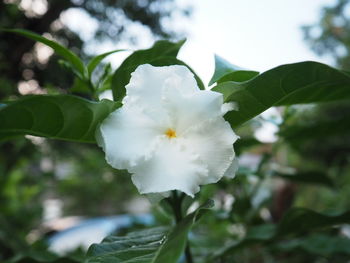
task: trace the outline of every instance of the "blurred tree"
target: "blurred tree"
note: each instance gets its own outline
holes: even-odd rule
[[[135,191],[131,184],[125,185],[126,177],[130,181],[128,177],[116,176],[116,172],[106,165],[103,155],[96,145],[85,145],[43,140],[35,140],[38,138],[26,137],[0,142],[0,261],[17,254],[18,251],[25,251],[27,247],[28,233],[42,221],[42,204],[46,198],[58,198],[64,201],[64,215],[106,215],[125,211],[125,207],[120,205],[124,200],[129,198]],[[147,29],[153,38],[168,38],[177,37],[165,23],[175,14],[188,15],[188,10],[178,8],[174,0],[51,0],[0,0],[0,28],[19,28],[26,29],[56,40],[68,47],[85,60],[88,56],[84,51],[85,39],[78,33],[71,31],[68,26],[62,22],[61,15],[66,11],[74,8],[86,13],[98,26],[93,36],[94,41],[103,41],[107,39],[117,42],[123,40],[133,44],[143,39],[140,33],[133,31],[134,27]],[[45,47],[21,36],[0,32],[0,101],[4,101],[20,95],[43,93],[67,93],[74,80],[73,75],[59,65],[58,58]],[[82,32],[88,26],[81,24]],[[44,55],[39,54],[44,50]]]
[[[94,0],[8,0],[0,2],[0,28],[23,28],[41,34],[45,34],[63,43],[83,58],[85,54],[82,49],[84,43],[80,35],[72,31],[61,21],[60,17],[63,12],[73,8],[79,9],[87,14],[98,25],[94,38],[102,40],[107,38],[116,42],[122,39],[128,39],[133,42],[140,40],[137,32],[128,29],[137,24],[149,29],[154,37],[168,38],[176,34],[168,27],[164,26],[164,18],[170,18],[175,12],[187,16],[188,10],[178,8],[173,0],[139,0],[135,1],[121,0],[106,0],[102,1]],[[22,93],[38,92],[38,87],[47,84],[63,87],[67,86],[73,80],[62,70],[58,69],[57,63],[38,57],[38,46],[33,41],[11,34],[1,33],[0,38],[0,69],[2,81],[7,88],[0,91],[0,100],[7,95],[17,93],[16,89],[18,81],[23,80],[27,82],[27,89],[23,85]],[[83,24],[82,31],[87,28]],[[33,79],[38,82],[28,82]]]
[[[313,51],[320,55],[330,55],[335,61],[335,65],[345,70],[350,70],[350,1],[346,0],[337,0],[333,6],[327,6],[322,9],[320,20],[316,23],[312,25],[307,25],[303,26],[303,30],[305,39]]]
[[[344,102],[328,103],[302,107],[295,107],[287,108],[284,117],[284,122],[280,128],[280,135],[284,140],[293,150],[289,152],[289,159],[294,166],[300,169],[304,168],[324,171],[334,180],[336,191],[323,189],[319,187],[312,190],[309,188],[300,188],[295,203],[304,206],[311,207],[323,210],[327,209],[332,210],[345,210],[349,205],[349,183],[350,178],[348,172],[350,168],[350,126],[348,121],[350,113],[350,104],[345,100]],[[320,16],[319,21],[311,25],[306,25],[302,27],[305,40],[313,51],[319,55],[326,55],[334,60],[334,66],[338,67],[346,71],[350,70],[350,0],[338,0],[331,6],[323,7]]]

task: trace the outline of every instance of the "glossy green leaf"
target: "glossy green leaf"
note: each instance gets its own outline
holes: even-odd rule
[[[314,184],[325,185],[323,186],[333,187],[334,183],[330,177],[324,172],[318,171],[302,171],[294,174],[290,174],[275,172],[271,175],[280,177],[290,181],[302,183]]]
[[[91,59],[87,66],[89,78],[92,74],[94,70],[103,59],[110,55],[118,52],[125,51],[124,49],[117,49],[119,50],[115,50],[101,54],[96,56]]]
[[[176,263],[184,252],[188,234],[196,220],[202,215],[205,210],[212,207],[212,202],[209,202],[192,213],[188,215],[177,225],[169,232],[168,228],[160,227],[133,232],[121,237],[114,236],[108,237],[100,244],[95,244],[90,247],[88,252],[87,263],[108,263],[112,262],[117,263],[121,262],[126,263]]]
[[[141,64],[149,64],[164,57],[169,57],[176,58],[179,51],[185,41],[183,40],[178,42],[174,43],[167,41],[159,41],[154,44],[151,48],[143,50],[136,51],[129,56],[124,61],[120,66],[115,72],[112,80],[113,94],[114,100],[119,101],[124,97],[126,92],[125,87],[128,84],[131,77],[131,73]]]
[[[258,73],[260,72],[253,71],[243,70],[240,70],[233,72],[225,75],[221,78],[216,81],[218,84],[221,83],[229,81],[238,82],[242,82],[250,80],[260,74]]]
[[[100,122],[121,104],[107,100],[103,100],[99,102],[94,102],[83,99],[79,97],[64,95],[48,96],[50,95],[39,95],[37,96],[27,96],[15,101],[0,109],[0,138],[7,137],[12,134],[28,134],[38,136],[65,140],[91,143],[95,142],[95,131]]]
[[[293,64],[283,65],[270,70],[248,81],[240,83],[234,82],[223,82],[212,89],[214,90],[223,93],[225,102],[234,102],[238,104],[238,110],[229,112],[225,115],[225,119],[229,121],[234,128],[249,120],[273,106],[299,104],[326,102],[340,100],[350,99],[350,77],[342,72],[326,65],[315,62],[302,62]]]
[[[209,86],[210,86],[216,82],[231,81],[235,81],[239,82],[248,80],[254,77],[259,74],[258,72],[254,71],[244,70],[244,69],[234,65],[217,55],[215,55],[215,70],[213,75],[210,81],[209,82]]]
[[[83,63],[76,54],[75,54],[68,49],[56,42],[48,39],[37,34],[33,32],[21,29],[0,29],[3,31],[14,33],[24,36],[33,40],[36,41],[40,42],[52,48],[57,54],[61,56],[72,65],[75,70],[83,77],[85,74],[85,67]]]

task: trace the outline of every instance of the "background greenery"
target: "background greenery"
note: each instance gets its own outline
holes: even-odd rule
[[[111,237],[89,249],[87,260],[93,262],[121,262],[133,259],[142,249],[145,262],[169,262],[181,256],[188,232],[195,262],[346,262],[350,257],[349,222],[350,183],[349,92],[350,78],[348,74],[349,21],[344,12],[349,3],[343,0],[339,0],[335,6],[325,8],[318,24],[304,27],[306,42],[318,53],[332,55],[339,70],[317,63],[307,62],[281,66],[261,74],[236,68],[221,58],[216,57],[216,70],[211,83],[217,83],[214,89],[223,93],[226,101],[235,101],[241,111],[232,112],[225,116],[241,137],[235,148],[241,159],[252,158],[257,159],[256,166],[242,163],[235,180],[223,180],[216,184],[204,186],[195,201],[202,204],[208,199],[214,199],[216,205],[208,212],[210,203],[184,218],[179,225],[171,229],[157,227],[168,222],[169,203],[161,202],[161,208],[154,208],[157,219],[156,227],[120,237]],[[126,202],[138,195],[125,172],[113,170],[106,165],[102,152],[94,144],[82,144],[94,141],[92,133],[82,134],[73,127],[75,118],[93,126],[112,109],[119,106],[103,101],[96,104],[65,94],[73,94],[94,101],[106,89],[112,89],[116,99],[123,97],[123,88],[133,70],[138,64],[151,63],[155,65],[183,64],[175,58],[183,42],[158,42],[148,50],[134,52],[115,73],[109,65],[101,66],[92,74],[65,51],[58,52],[43,64],[35,59],[34,41],[8,32],[2,32],[0,37],[1,101],[18,101],[0,110],[1,129],[0,174],[0,260],[12,259],[18,262],[60,262],[55,256],[47,253],[40,244],[34,244],[30,234],[43,225],[43,201],[55,198],[63,201],[63,216],[76,215],[90,216],[113,215],[126,212]],[[24,28],[40,34],[47,32],[83,59],[86,64],[93,59],[84,53],[83,40],[63,26],[58,31],[51,27],[61,12],[71,7],[83,8],[102,23],[95,37],[134,40],[136,36],[128,35],[126,24],[136,21],[150,28],[156,37],[177,37],[161,25],[161,19],[177,9],[169,6],[173,1],[92,1],[51,1],[47,13],[40,15],[32,15],[15,4],[0,3],[0,27]],[[18,109],[23,104],[37,117],[45,109],[52,113],[58,111],[71,116],[72,131],[63,130],[57,118],[52,118],[52,125],[32,126]],[[270,122],[279,127],[278,140],[274,143],[263,143],[254,138],[254,131],[265,122]],[[36,97],[22,98],[19,81],[34,81],[38,87],[30,92],[60,95],[46,99]],[[277,106],[282,118],[252,118],[272,106]],[[17,135],[22,133],[81,142],[69,142]],[[123,10],[122,23],[112,23],[117,11]],[[61,263],[77,260],[83,255],[77,252]],[[92,118],[75,117],[74,113],[88,112]],[[186,210],[191,199],[185,197],[182,210]],[[204,210],[206,215],[191,229]],[[39,231],[39,241],[48,231]],[[125,244],[132,244],[132,251],[125,249]],[[166,242],[161,241],[166,233],[170,233]],[[69,111],[75,104],[79,111]],[[150,8],[158,2],[158,9]],[[57,63],[63,57],[67,61]],[[24,258],[12,258],[24,254]]]

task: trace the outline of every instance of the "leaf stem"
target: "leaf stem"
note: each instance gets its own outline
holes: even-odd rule
[[[172,191],[172,196],[166,200],[168,200],[168,202],[172,208],[176,223],[177,224],[179,224],[183,218],[182,209],[182,202],[185,196],[184,194],[181,194],[179,197],[178,194],[176,191]],[[188,240],[185,249],[185,254],[186,262],[189,263],[194,263]]]

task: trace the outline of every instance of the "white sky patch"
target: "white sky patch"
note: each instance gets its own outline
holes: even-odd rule
[[[191,65],[199,74],[207,84],[214,69],[214,52],[234,64],[246,68],[262,72],[279,65],[307,60],[313,60],[325,63],[331,63],[330,58],[320,58],[313,53],[304,41],[301,26],[317,22],[321,7],[332,4],[335,0],[319,0],[315,1],[293,0],[220,0],[216,1],[208,0],[197,0],[192,2],[194,6],[194,13],[188,29],[190,33],[187,43],[181,52],[180,57]],[[190,2],[187,0],[177,0],[181,2]]]
[[[277,125],[281,123],[282,119],[281,115],[277,109],[278,108],[272,107],[262,113],[261,117],[266,120],[262,122],[262,126],[256,130],[254,134],[256,138],[262,142],[267,143],[271,143],[276,142],[278,138],[276,134],[278,131],[278,127]]]
[[[28,17],[32,17],[44,15],[47,12],[48,4],[47,0],[21,0],[19,5],[21,9],[25,10],[25,13]]]
[[[71,8],[66,11],[65,11],[60,15],[60,19],[73,31],[79,34],[80,37],[85,41],[90,40],[94,35],[94,34],[98,27],[98,24],[96,20],[90,16],[87,12],[82,9],[78,8]]]

